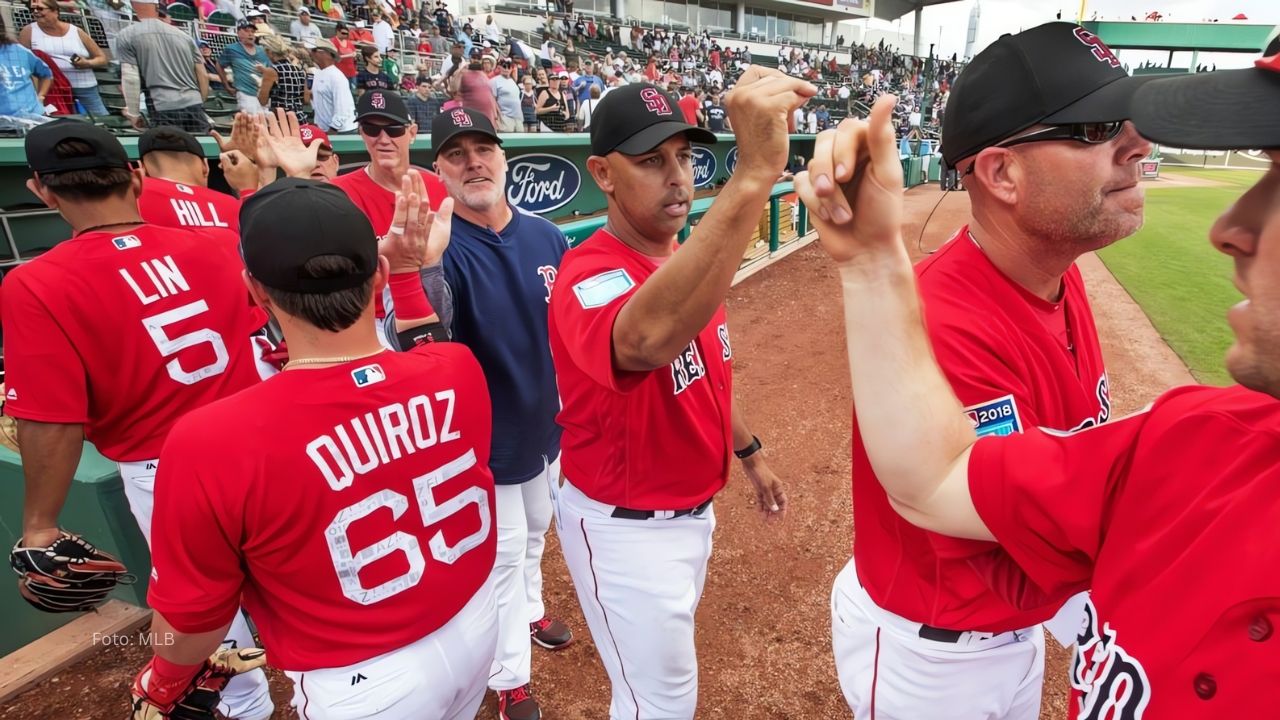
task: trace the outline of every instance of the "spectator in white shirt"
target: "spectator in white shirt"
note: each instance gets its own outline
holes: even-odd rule
[[[375,46],[384,54],[388,52],[392,47],[394,40],[394,32],[391,26],[387,21],[382,12],[377,11],[372,16],[373,21],[372,32]]]
[[[316,39],[324,37],[319,27],[311,22],[310,10],[304,6],[298,11],[298,18],[292,21],[290,28],[290,34],[299,40]]]
[[[312,103],[315,124],[328,133],[353,132],[356,128],[354,101],[351,92],[350,82],[336,65],[339,53],[329,40],[322,38],[308,41],[307,45],[311,50],[311,58],[319,68],[314,78],[312,86]]]
[[[713,68],[707,73],[707,84],[710,86],[723,86],[723,74],[719,69]]]
[[[492,15],[488,15],[484,32],[485,37],[496,46],[504,40],[503,34],[501,29],[494,19]]]

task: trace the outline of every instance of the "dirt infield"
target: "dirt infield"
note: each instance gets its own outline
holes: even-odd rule
[[[852,534],[849,490],[850,400],[837,277],[815,243],[734,287],[729,298],[739,398],[776,471],[787,482],[791,508],[785,522],[767,527],[758,519],[746,481],[736,469],[727,489],[716,500],[718,527],[706,589],[698,617],[700,684],[699,718],[810,720],[850,717],[837,686],[830,648],[828,600],[833,577],[848,558]],[[1094,257],[1082,263],[1091,289],[1109,365],[1116,411],[1124,414],[1146,403],[1167,386],[1191,379],[1139,310]],[[534,650],[534,690],[549,720],[607,718],[608,684],[579,611],[557,543],[550,538],[545,566],[548,609],[575,628],[577,640],[560,654]],[[98,654],[1,707],[0,720],[119,720],[127,706],[127,683],[150,651],[130,646]],[[920,240],[926,250],[939,246],[959,226],[967,212],[968,195],[953,192],[941,201]],[[1066,718],[1065,651],[1051,649],[1042,719]],[[905,237],[913,252],[924,219],[941,197],[935,186],[910,190]],[[278,706],[288,707],[288,684],[277,676],[273,684]],[[479,717],[497,717],[491,697]],[[283,709],[276,718],[297,717]]]

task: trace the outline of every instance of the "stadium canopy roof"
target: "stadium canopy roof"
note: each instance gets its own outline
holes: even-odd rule
[[[958,0],[874,0],[874,17],[884,20],[895,20],[920,8],[954,2]]]

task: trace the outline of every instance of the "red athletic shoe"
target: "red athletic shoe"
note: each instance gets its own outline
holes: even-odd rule
[[[571,631],[566,624],[561,621],[547,617],[543,618],[530,624],[531,638],[536,643],[544,648],[551,650],[559,650],[565,648],[572,642],[573,636]]]
[[[498,706],[500,720],[540,720],[540,707],[532,695],[530,685],[525,685],[508,691],[498,691]]]

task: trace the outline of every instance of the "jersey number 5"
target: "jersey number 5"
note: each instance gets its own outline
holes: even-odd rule
[[[214,360],[209,364],[189,371],[183,369],[176,357],[166,363],[166,370],[172,379],[185,385],[191,385],[204,379],[221,373],[227,368],[229,356],[224,341],[218,333],[208,328],[198,330],[170,338],[166,332],[166,326],[185,320],[208,311],[208,305],[203,299],[143,319],[144,326],[163,357],[173,356],[184,349],[206,343],[210,345],[214,354]]]
[[[326,538],[344,596],[360,604],[370,605],[416,586],[421,580],[425,570],[425,559],[417,536],[400,531],[353,554],[347,532],[352,523],[384,507],[391,510],[393,518],[398,520],[410,506],[404,495],[389,489],[383,489],[338,513],[326,530]],[[482,488],[473,486],[442,503],[437,503],[433,489],[476,465],[475,451],[471,449],[462,456],[429,473],[415,478],[413,486],[423,529],[436,524],[474,504],[480,520],[480,528],[451,545],[445,538],[443,530],[437,530],[428,541],[432,557],[439,562],[452,565],[463,555],[481,545],[489,535],[491,524],[488,495]],[[395,552],[403,552],[408,562],[408,572],[372,588],[365,588],[359,578],[360,571],[370,564]]]

